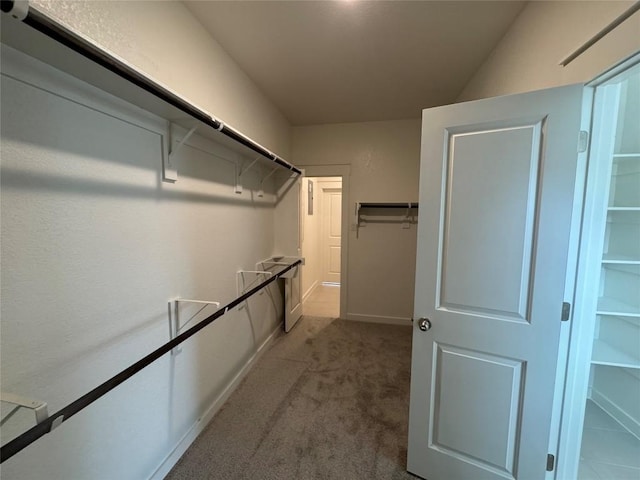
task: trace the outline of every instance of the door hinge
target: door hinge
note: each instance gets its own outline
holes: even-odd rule
[[[548,454],[547,457],[546,471],[550,472],[554,470],[555,466],[555,456],[551,454]]]
[[[561,317],[561,321],[568,321],[570,317],[571,309],[571,304],[567,302],[563,302],[562,307]]]
[[[589,132],[582,130],[579,132],[578,147],[578,153],[582,153],[587,151],[589,140]]]

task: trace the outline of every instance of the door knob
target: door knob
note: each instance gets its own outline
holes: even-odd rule
[[[420,318],[418,321],[418,325],[420,330],[423,331],[427,331],[431,329],[432,325],[429,319],[427,318]]]

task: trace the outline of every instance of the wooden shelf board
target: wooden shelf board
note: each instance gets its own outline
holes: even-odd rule
[[[595,364],[631,368],[640,369],[640,358],[635,357],[619,351],[614,348],[610,345],[600,340],[594,340],[591,363]]]

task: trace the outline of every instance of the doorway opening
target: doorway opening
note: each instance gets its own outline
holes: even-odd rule
[[[301,191],[301,250],[306,262],[301,271],[303,315],[336,318],[340,316],[340,297],[342,265],[342,177],[304,177]]]

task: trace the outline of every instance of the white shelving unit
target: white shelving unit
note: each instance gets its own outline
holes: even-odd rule
[[[592,285],[580,285],[598,297],[590,318],[575,319],[593,327],[589,375],[580,458],[579,479],[604,479],[604,475],[614,475],[615,469],[627,469],[627,473],[635,473],[640,477],[640,375],[640,68],[637,66],[619,82],[600,88],[609,89],[607,93],[596,94],[596,101],[614,103],[598,110],[609,118],[596,118],[594,125],[614,130],[594,137],[601,144],[592,145],[590,163],[599,165],[588,174],[602,176],[588,184],[593,186],[586,194],[595,196],[601,207],[594,207],[594,223],[584,231],[593,238],[585,238],[583,242],[602,246],[600,257],[592,256]],[[632,452],[627,459],[608,452]]]

